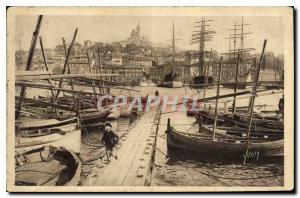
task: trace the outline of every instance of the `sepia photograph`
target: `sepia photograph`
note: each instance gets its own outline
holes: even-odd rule
[[[294,7],[8,7],[7,12],[7,143],[7,192],[191,192],[258,191],[291,191],[294,187],[294,31],[293,23]]]

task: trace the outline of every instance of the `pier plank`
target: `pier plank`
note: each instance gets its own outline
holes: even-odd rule
[[[112,157],[108,165],[102,169],[98,172],[97,177],[93,182],[93,185],[102,186],[113,186],[144,185],[147,178],[147,174],[149,173],[152,155],[153,145],[155,138],[152,138],[153,127],[156,111],[150,111],[143,114],[139,121],[129,130],[127,135],[121,143],[119,148],[117,152],[118,158],[117,160]]]

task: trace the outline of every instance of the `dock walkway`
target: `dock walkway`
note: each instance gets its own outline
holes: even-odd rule
[[[95,178],[91,183],[91,185],[98,186],[140,186],[149,185],[150,173],[152,161],[153,150],[155,141],[156,127],[156,123],[158,114],[156,110],[150,111],[144,113],[141,118],[131,130],[129,131],[127,136],[123,136],[120,141],[120,146],[117,152],[118,158],[117,160],[112,157],[108,165],[98,171],[97,178]]]

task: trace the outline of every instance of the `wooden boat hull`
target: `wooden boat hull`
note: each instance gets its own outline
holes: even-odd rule
[[[234,116],[233,118],[231,114],[223,114],[218,116],[218,125],[229,125],[227,126],[237,125],[243,127],[247,127],[248,120],[248,116],[244,114],[239,114]],[[255,126],[266,128],[274,129],[275,128],[283,131],[283,122],[271,117],[262,117],[258,114],[259,115],[254,115],[254,117],[252,120],[252,125]],[[197,111],[199,112],[194,113],[194,115],[199,124],[213,124],[214,122],[214,116],[213,112],[201,111]]]
[[[82,113],[80,116],[80,120],[82,125],[87,125],[101,122],[105,122],[107,118],[108,114],[109,116],[109,111],[102,112],[96,111],[94,112],[90,112]]]
[[[81,162],[76,154],[69,150],[65,148],[61,147],[40,147],[30,150],[25,153],[17,153],[15,157],[16,162],[15,173],[15,184],[23,186],[76,186],[79,184],[81,171]],[[48,158],[50,151],[52,152],[52,157]]]
[[[166,82],[163,82],[163,87],[172,88],[179,88],[183,87],[183,83],[179,81],[170,81]]]
[[[167,131],[167,143],[168,149],[176,148],[184,151],[194,152],[199,154],[205,158],[211,158],[234,159],[242,159],[246,152],[250,153],[251,155],[254,153],[259,155],[259,158],[276,157],[282,157],[284,152],[283,147],[284,143],[283,140],[273,141],[259,143],[255,143],[249,142],[250,143],[243,142],[231,141],[213,141],[209,138],[185,133],[178,132],[173,129]]]
[[[22,153],[30,150],[35,149],[38,147],[47,146],[51,145],[57,147],[63,147],[75,153],[80,153],[81,136],[81,132],[78,126],[78,122],[77,118],[73,118],[61,121],[53,119],[27,119],[23,119],[17,126],[16,131],[16,139],[15,146],[17,151]]]
[[[235,84],[223,84],[223,88],[231,89],[235,89],[236,84],[235,86]],[[246,84],[237,84],[237,90],[238,89],[246,89],[247,88]]]
[[[56,133],[43,136],[35,137],[16,137],[16,142],[15,147],[16,151],[21,153],[38,148],[38,147],[47,146],[63,147],[75,153],[80,153],[81,137],[81,129],[77,129],[72,131],[67,132],[64,134],[58,134]]]
[[[148,87],[150,85],[146,82],[140,82],[139,86],[142,87]]]
[[[190,82],[190,87],[193,88],[200,89],[204,89],[206,85],[206,88],[213,88],[214,78],[211,76],[207,76],[202,75],[194,77],[191,83]]]

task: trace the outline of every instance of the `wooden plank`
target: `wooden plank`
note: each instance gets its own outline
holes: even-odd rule
[[[15,78],[16,80],[25,81],[39,80],[56,79],[60,79],[77,78],[83,77],[90,78],[104,76],[117,76],[120,74],[35,74],[29,73],[25,75],[16,75]]]
[[[40,104],[41,106],[50,107],[51,107],[64,110],[70,111],[74,112],[75,111],[74,108],[70,108],[72,107],[57,104],[46,102],[34,99],[28,98],[23,98],[22,100],[25,102]],[[15,95],[15,99],[18,100],[21,98],[17,96],[16,97]]]
[[[145,120],[144,119],[139,122],[139,125],[143,127],[143,128],[138,127],[134,129],[131,133],[135,133],[136,131],[134,130],[139,129],[140,133],[136,140],[135,139],[135,144],[137,144],[137,150],[133,153],[134,157],[130,159],[132,160],[130,161],[126,161],[129,162],[125,168],[124,168],[122,173],[114,183],[114,185],[124,185],[126,178],[130,176],[128,173],[128,172],[132,171],[133,164],[135,159],[136,159],[139,152],[140,146],[141,148],[141,143],[140,139],[143,138],[144,138],[144,134],[146,130],[146,129],[143,124]]]
[[[140,141],[139,143],[139,147],[135,156],[135,157],[132,162],[125,179],[123,183],[123,185],[127,186],[130,185],[130,186],[133,185],[136,175],[137,177],[138,170],[141,165],[144,165],[145,155],[143,151],[144,151],[146,145],[146,141]],[[147,129],[146,129],[144,133],[143,134],[144,139],[145,137],[145,133]],[[143,161],[140,160],[143,159]]]
[[[154,139],[149,136],[152,136],[151,132],[153,128],[153,122],[149,122],[149,119],[154,119],[153,112],[146,112],[133,128],[129,131],[125,141],[120,143],[123,143],[117,154],[119,157],[118,161],[112,158],[111,161],[104,170],[101,170],[98,174],[98,178],[94,181],[94,185],[114,186],[127,185],[133,185],[135,182],[139,185],[143,185],[146,180],[148,171],[150,167],[151,156],[152,152],[150,152],[152,148],[148,145],[149,143],[153,144]],[[138,175],[143,175],[143,177],[138,177]]]
[[[64,92],[80,94],[85,95],[101,95],[103,94],[93,92],[81,91],[74,90],[74,88],[70,89],[68,89],[56,87],[53,85],[46,84],[42,83],[34,83],[28,82],[16,81],[15,84],[17,86],[21,86],[34,88],[41,89],[54,90],[62,91]]]
[[[122,168],[122,166],[116,166],[118,163],[123,164],[122,161],[127,159],[125,158],[129,156],[125,154],[132,153],[133,153],[133,150],[136,146],[132,140],[136,137],[133,137],[138,134],[136,133],[130,133],[129,137],[126,138],[128,138],[127,141],[123,142],[121,147],[117,154],[121,158],[117,160],[113,159],[112,158],[110,163],[101,176],[98,181],[95,182],[95,185],[102,185],[106,182],[107,178],[107,175],[112,178],[114,178],[114,173]]]

